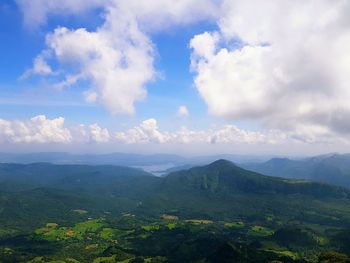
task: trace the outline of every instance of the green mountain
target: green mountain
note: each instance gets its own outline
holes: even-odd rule
[[[294,218],[304,214],[303,210],[322,209],[324,204],[336,201],[340,205],[349,201],[350,191],[343,188],[304,180],[294,180],[263,175],[243,169],[228,161],[220,160],[212,164],[172,173],[165,177],[159,178],[137,169],[113,166],[61,165],[56,165],[41,163],[25,165],[11,164],[0,164],[0,189],[3,195],[10,196],[5,199],[20,200],[35,208],[37,204],[35,198],[43,202],[43,206],[56,195],[62,206],[67,203],[67,209],[80,208],[97,211],[121,211],[125,209],[133,212],[146,213],[150,215],[165,213],[176,211],[180,214],[186,216],[200,214],[208,218],[253,216],[270,212]],[[320,220],[332,212],[324,208]],[[55,206],[48,205],[48,211],[55,210]],[[295,210],[302,213],[295,215]],[[22,207],[19,203],[15,207]],[[315,200],[320,201],[316,205]]]
[[[350,188],[350,154],[330,154],[332,155],[327,155],[297,160],[293,160],[285,158],[275,158],[263,163],[257,163],[241,164],[244,168],[264,174],[274,176],[280,176],[288,178],[301,179],[305,179],[323,182],[340,186]]]
[[[57,165],[42,163],[25,165],[0,164],[0,262],[142,262],[191,262],[195,263],[228,262],[269,262],[275,260],[282,262],[316,262],[317,258],[339,257],[348,260],[346,254],[320,254],[332,250],[349,254],[350,202],[350,191],[340,187],[309,181],[267,176],[241,168],[226,160],[219,160],[208,165],[171,173],[167,176],[160,178],[136,169],[113,166]]]
[[[76,190],[89,192],[89,193],[101,191],[108,192],[125,192],[135,188],[140,189],[145,186],[150,184],[154,181],[157,181],[157,178],[141,170],[132,168],[117,166],[105,165],[101,166],[81,165],[56,165],[48,163],[36,163],[32,164],[0,164],[0,191],[14,192],[46,187],[67,190]]]
[[[195,189],[199,189],[208,191],[212,193],[226,194],[241,193],[268,194],[294,194],[309,195],[318,198],[324,198],[328,197],[339,198],[348,198],[350,192],[340,187],[333,187],[326,184],[316,183],[304,180],[291,180],[275,177],[266,176],[243,169],[228,161],[224,160],[219,160],[209,165],[195,168],[184,171],[173,173],[167,176],[164,183],[170,188],[177,187],[191,187]]]
[[[223,217],[234,218],[245,217],[258,218],[267,214],[272,213],[285,218],[314,222],[340,223],[331,219],[334,214],[328,207],[333,206],[342,209],[349,204],[350,191],[343,188],[320,183],[303,180],[293,180],[282,178],[266,176],[240,168],[229,161],[219,160],[209,165],[172,173],[163,179],[157,191],[152,198],[157,200],[157,205],[161,204],[169,210],[173,210],[192,215],[200,214],[209,218],[217,218]]]

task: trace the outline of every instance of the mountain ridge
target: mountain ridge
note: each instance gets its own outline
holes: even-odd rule
[[[167,176],[165,181],[172,181],[173,185],[177,179],[184,183],[188,183],[194,185],[198,188],[208,188],[212,191],[216,191],[221,187],[222,191],[236,190],[244,192],[261,193],[281,193],[296,194],[300,192],[302,194],[309,194],[319,198],[326,196],[329,192],[329,196],[340,197],[350,197],[350,191],[346,190],[345,188],[329,185],[325,183],[314,182],[307,180],[296,180],[269,176],[250,171],[240,167],[229,161],[221,159],[214,162],[206,166],[196,167],[186,170],[171,173]],[[317,191],[312,191],[313,187],[317,188]],[[220,181],[222,185],[219,185]]]
[[[294,160],[286,158],[275,158],[263,163],[253,163],[241,164],[242,167],[253,171],[272,176],[277,176],[294,179],[306,179],[314,181],[323,182],[344,187],[350,189],[350,154],[329,154],[331,155],[326,155],[307,158],[306,159]]]

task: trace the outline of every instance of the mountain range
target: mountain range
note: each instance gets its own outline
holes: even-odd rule
[[[27,164],[41,162],[46,162],[56,164],[75,164],[98,165],[104,165],[137,166],[148,166],[167,165],[171,167],[191,164],[191,166],[208,164],[218,159],[226,159],[236,163],[253,162],[260,162],[269,160],[272,156],[246,155],[242,155],[224,154],[207,156],[185,157],[173,154],[154,154],[148,155],[129,153],[90,154],[76,154],[61,152],[38,152],[36,153],[0,153],[0,163],[16,163]]]
[[[324,204],[331,203],[335,200],[344,205],[349,202],[350,192],[344,188],[326,184],[297,179],[289,179],[267,176],[241,168],[226,160],[218,160],[208,165],[171,173],[164,177],[160,178],[138,169],[114,166],[58,165],[44,163],[26,164],[0,164],[0,188],[2,196],[7,196],[6,200],[12,196],[24,201],[28,207],[37,207],[37,202],[30,203],[30,195],[37,199],[41,195],[48,195],[49,199],[44,196],[39,200],[45,206],[45,201],[50,201],[52,195],[62,195],[59,199],[62,206],[67,205],[71,210],[73,202],[78,207],[94,211],[109,210],[121,212],[124,208],[129,212],[135,212],[154,214],[170,213],[172,211],[176,211],[184,216],[199,214],[209,218],[220,217],[219,214],[226,217],[243,217],[270,212],[286,216],[293,214],[293,218],[300,216],[295,214],[295,209],[301,212],[304,208],[308,210],[319,209],[323,210],[321,219],[332,212],[326,210]],[[67,198],[77,201],[64,203],[62,196],[67,194]],[[83,202],[78,206],[80,199],[91,199],[91,202]],[[310,205],[315,200],[319,200],[319,206]],[[48,205],[45,213],[56,208]],[[11,209],[16,209],[12,202]],[[18,203],[15,207],[22,207]],[[2,205],[6,208],[6,203]]]
[[[286,158],[274,158],[266,162],[258,163],[250,163],[240,164],[244,168],[264,174],[274,176],[279,176],[287,178],[300,179],[306,179],[315,181],[324,182],[344,187],[350,188],[350,154],[331,154],[295,160]]]
[[[348,248],[350,220],[350,191],[343,187],[307,180],[268,176],[242,168],[229,161],[221,159],[206,165],[173,172],[163,177],[157,177],[140,169],[119,166],[103,165],[62,165],[46,163],[20,164],[0,163],[0,261],[7,262],[99,262],[249,262],[269,262],[274,259],[283,262],[310,262],[324,250],[334,250],[344,253],[350,253]],[[337,258],[348,259],[346,255],[336,254]],[[148,261],[139,259],[138,256],[145,256]],[[322,257],[334,257],[333,253]]]

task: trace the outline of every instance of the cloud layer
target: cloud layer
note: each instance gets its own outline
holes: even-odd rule
[[[128,145],[133,144],[137,145],[146,144],[160,144],[191,145],[195,144],[212,145],[236,145],[240,144],[251,145],[277,145],[286,143],[309,144],[315,144],[342,143],[349,144],[350,140],[343,138],[335,138],[329,134],[324,134],[321,136],[314,136],[314,131],[299,133],[292,132],[288,133],[277,130],[253,131],[242,129],[234,125],[225,125],[213,127],[205,130],[193,130],[184,126],[177,130],[173,131],[164,131],[159,128],[157,120],[152,118],[144,121],[135,127],[121,131],[111,131],[98,125],[97,123],[89,124],[82,124],[70,126],[65,125],[65,119],[61,117],[53,119],[50,119],[43,115],[39,115],[27,120],[8,120],[0,119],[0,144],[68,144],[72,145],[77,144],[103,144],[107,143],[124,144]]]
[[[273,131],[261,132],[249,131],[241,129],[234,125],[227,125],[213,129],[194,131],[196,130],[191,130],[186,127],[182,127],[180,130],[172,132],[165,132],[160,130],[155,119],[150,119],[142,122],[140,125],[128,130],[124,132],[119,132],[115,134],[115,139],[118,141],[129,144],[138,143],[163,143],[186,144],[241,144],[239,143],[248,144],[275,144],[287,139],[285,135]]]
[[[32,118],[27,121],[12,121],[0,119],[0,142],[15,143],[69,143],[72,141],[72,137],[70,131],[64,127],[64,118],[60,117],[52,120],[48,119],[44,115],[40,115]]]
[[[53,119],[48,119],[45,115],[40,115],[32,118],[26,121],[0,119],[0,143],[29,144],[43,144],[47,143],[70,144],[110,143],[135,144],[201,144],[240,143],[257,144],[261,143],[274,144],[280,142],[287,137],[277,132],[269,131],[265,133],[243,130],[233,125],[226,125],[221,127],[200,131],[191,130],[185,127],[177,131],[170,132],[160,130],[156,119],[149,119],[144,121],[139,125],[126,131],[112,132],[105,128],[100,127],[97,123],[88,125],[84,124],[70,127],[65,127],[65,119],[61,117]]]
[[[87,102],[102,104],[111,114],[133,114],[135,102],[143,100],[147,94],[146,84],[156,78],[157,73],[154,67],[155,48],[149,37],[149,33],[176,25],[183,25],[215,16],[216,6],[210,0],[182,0],[178,1],[160,0],[140,1],[136,0],[78,1],[53,1],[35,0],[30,3],[23,0],[17,0],[23,11],[26,23],[36,25],[44,23],[50,14],[78,14],[99,7],[103,9],[104,17],[104,23],[94,31],[89,31],[85,28],[71,29],[64,27],[59,27],[47,35],[46,40],[47,49],[35,58],[33,68],[26,71],[22,77],[28,77],[32,75],[52,75],[55,71],[55,88],[63,88],[75,85],[80,81],[87,81],[91,87],[84,93]],[[57,61],[59,66],[54,71],[50,65]]]
[[[52,0],[15,0],[23,12],[24,18],[24,22],[26,26],[33,27],[40,25],[45,24],[49,15],[60,15],[64,14],[67,15],[73,15],[81,14],[95,8],[102,7],[104,1],[96,0],[73,0],[75,1],[67,0],[58,0],[60,1]]]
[[[24,73],[23,79],[34,75],[47,76],[56,88],[62,89],[73,86],[87,87],[83,94],[87,102],[100,104],[111,114],[134,114],[136,103],[147,97],[147,84],[157,79],[157,70],[154,65],[158,49],[152,41],[152,33],[205,20],[217,21],[217,30],[196,35],[191,40],[191,70],[195,73],[194,84],[206,104],[211,115],[231,121],[248,120],[264,128],[260,132],[243,130],[233,125],[228,125],[201,131],[196,131],[185,128],[172,132],[160,131],[156,119],[150,119],[131,129],[114,133],[95,124],[64,129],[64,118],[50,120],[42,115],[25,122],[0,120],[0,135],[2,141],[21,143],[64,142],[100,143],[115,142],[130,144],[146,143],[277,143],[288,140],[306,143],[319,143],[348,142],[350,130],[350,90],[349,86],[350,64],[350,2],[345,0],[312,0],[308,1],[270,0],[151,0],[147,1],[131,0],[78,0],[74,1],[62,0],[16,0],[23,12],[26,26],[39,26],[45,24],[52,15],[69,15],[78,16],[87,12],[99,10],[103,23],[95,29],[58,27],[46,35],[46,48],[33,60],[33,67]],[[190,114],[185,106],[181,106],[176,115],[185,117]],[[35,128],[40,124],[44,129]]]
[[[209,114],[234,120],[241,119],[256,120],[262,123],[265,127],[298,133],[313,133],[315,137],[328,133],[343,134],[349,132],[350,114],[350,93],[348,77],[350,73],[350,1],[317,0],[305,1],[271,0],[264,1],[254,0],[226,0],[223,5],[221,17],[218,21],[219,30],[215,32],[207,32],[193,37],[190,45],[193,50],[192,57],[192,68],[196,74],[195,84],[200,94],[208,106]]]

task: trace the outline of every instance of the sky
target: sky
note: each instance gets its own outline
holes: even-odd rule
[[[174,153],[189,155],[225,153],[247,154],[306,155],[350,151],[350,16],[350,2],[346,0],[176,0],[74,0],[1,0],[0,5],[0,152],[56,151],[83,152],[101,152]]]

